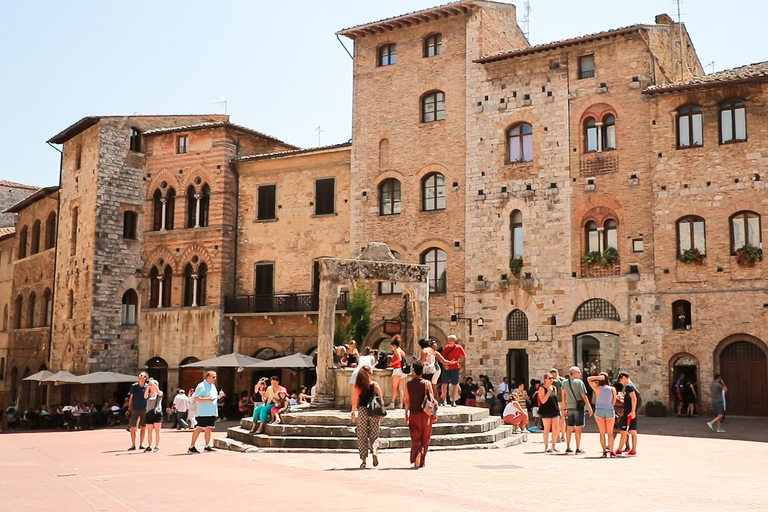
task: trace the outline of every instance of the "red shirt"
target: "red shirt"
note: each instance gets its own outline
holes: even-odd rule
[[[443,347],[442,355],[446,360],[450,361],[454,360],[458,361],[460,357],[465,357],[466,359],[467,355],[463,347],[457,344],[453,345],[447,345]],[[454,364],[450,364],[446,365],[446,369],[451,370],[456,370],[460,369],[460,365],[458,363]]]

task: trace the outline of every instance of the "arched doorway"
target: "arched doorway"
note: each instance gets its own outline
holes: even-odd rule
[[[529,364],[528,355],[525,349],[509,349],[506,360],[507,364],[507,374],[510,384],[514,382],[515,386],[521,383],[525,383],[527,388],[529,380]]]
[[[154,357],[146,362],[147,371],[150,377],[158,381],[161,390],[164,392],[165,396],[169,396],[167,387],[168,375],[168,363],[163,359],[159,357]]]
[[[270,347],[263,347],[252,354],[252,357],[263,360],[270,360],[279,357],[278,351]],[[265,377],[268,379],[273,375],[280,375],[280,370],[276,369],[267,369],[254,370],[252,373],[252,386],[255,386],[260,378]]]
[[[199,361],[199,359],[195,357],[188,357],[180,362],[179,387],[187,391],[190,389],[194,389],[203,379],[203,368],[183,368],[184,365],[193,363]]]
[[[723,348],[720,354],[720,372],[728,389],[726,396],[726,410],[728,414],[754,416],[768,416],[768,366],[764,349],[757,344],[742,338],[734,341]]]
[[[696,357],[688,353],[679,353],[671,358],[669,364],[669,411],[675,411],[677,402],[674,391],[674,383],[681,375],[684,382],[692,382],[695,386],[697,402],[700,406],[701,402],[701,393],[702,387],[705,383],[700,382],[699,367],[699,362]]]
[[[582,377],[587,376],[596,372],[606,372],[613,379],[617,375],[619,368],[620,338],[617,334],[609,332],[589,332],[574,336],[574,364],[582,369]]]

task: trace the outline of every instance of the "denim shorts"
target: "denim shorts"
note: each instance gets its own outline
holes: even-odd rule
[[[720,402],[713,402],[713,405],[715,412],[716,415],[721,415],[725,414],[725,408],[724,403]]]
[[[581,427],[585,426],[585,417],[584,410],[576,408],[574,409],[569,409],[567,416],[567,427]]]
[[[615,418],[615,413],[614,409],[608,409],[596,408],[595,411],[594,416],[597,418],[606,419],[606,420]]]

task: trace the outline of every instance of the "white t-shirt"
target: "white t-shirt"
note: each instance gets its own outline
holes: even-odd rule
[[[178,412],[187,412],[189,407],[189,401],[188,397],[184,394],[177,394],[174,398],[173,402],[173,406],[175,407]]]
[[[510,389],[508,384],[502,381],[502,382],[498,384],[498,391],[503,394],[503,398],[506,402],[508,400],[510,392]]]
[[[514,406],[515,402],[509,402],[505,407],[503,414],[503,417],[512,416],[516,416],[522,413]]]

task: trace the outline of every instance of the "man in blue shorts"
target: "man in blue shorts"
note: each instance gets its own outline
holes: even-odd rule
[[[442,354],[443,359],[448,362],[444,362],[444,369],[441,376],[443,395],[446,401],[450,401],[451,406],[455,407],[459,392],[459,383],[461,363],[461,359],[466,360],[467,355],[463,347],[457,344],[457,337],[454,333],[448,336],[447,345],[443,347]],[[449,386],[451,386],[449,396]]]
[[[218,416],[218,400],[225,396],[224,392],[219,392],[215,384],[218,374],[214,371],[208,371],[205,378],[196,388],[193,397],[197,406],[196,418],[197,424],[192,436],[191,445],[188,450],[189,454],[199,453],[195,446],[196,441],[201,431],[205,431],[205,446],[204,451],[210,452],[214,451],[211,441],[212,431]]]
[[[621,434],[619,447],[625,446],[628,434],[631,436],[631,449],[626,455],[636,456],[637,440],[637,409],[640,404],[640,398],[636,386],[631,381],[627,372],[620,372],[618,376],[618,382],[623,385],[624,399],[624,415],[621,419],[620,430]]]
[[[723,433],[726,431],[720,427],[720,423],[725,414],[725,409],[724,392],[728,391],[727,387],[724,383],[720,374],[715,374],[714,380],[710,385],[711,397],[716,416],[711,422],[707,422],[707,425],[710,429],[719,433]]]

